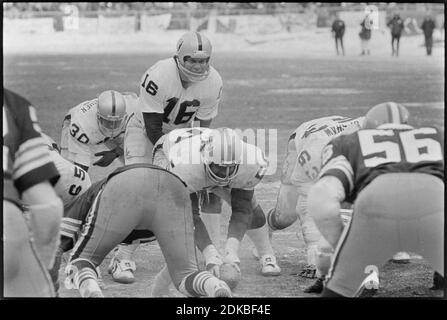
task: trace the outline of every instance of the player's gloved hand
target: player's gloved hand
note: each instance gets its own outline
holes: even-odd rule
[[[103,167],[106,167],[112,163],[115,159],[119,157],[122,153],[121,154],[119,148],[115,148],[115,149],[107,151],[102,151],[94,154],[97,156],[103,157],[97,161],[92,164]]]

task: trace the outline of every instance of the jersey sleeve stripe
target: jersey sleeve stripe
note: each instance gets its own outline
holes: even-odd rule
[[[352,167],[348,160],[342,155],[340,155],[330,160],[325,166],[320,173],[320,177],[327,175],[333,175],[339,178],[343,181],[347,182],[346,188],[350,193],[353,189],[354,185],[353,180],[354,172]],[[339,174],[336,173],[338,170]]]
[[[62,228],[62,226],[60,232],[61,236],[64,236],[74,240],[75,242],[75,235],[73,233],[64,231]]]
[[[61,224],[61,230],[63,229],[67,231],[71,230],[71,231],[75,232],[79,231],[79,226],[73,226],[68,224],[63,221]]]
[[[38,137],[31,138],[23,142],[19,147],[16,153],[16,158],[21,156],[22,153],[26,152],[35,148],[41,147],[43,146],[46,148],[47,145],[44,139],[40,136]]]
[[[28,172],[43,166],[47,164],[52,164],[54,165],[48,153],[46,154],[40,154],[31,158],[26,160],[22,159],[21,159],[20,163],[16,163],[14,164],[13,175],[13,179],[15,180],[26,174]]]
[[[16,179],[14,179],[14,184],[17,189],[20,193],[35,185],[44,181],[49,181],[52,185],[56,184],[60,176],[53,162],[48,162],[43,165],[28,171],[21,175]]]
[[[70,224],[76,226],[80,225],[82,222],[83,221],[67,217],[63,217],[65,218],[62,218],[62,222],[68,224]]]

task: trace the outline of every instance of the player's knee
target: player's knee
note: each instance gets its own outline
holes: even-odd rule
[[[266,221],[265,213],[264,212],[260,205],[257,205],[253,210],[253,214],[251,223],[249,229],[257,229],[265,225]]]
[[[293,210],[282,211],[274,208],[269,211],[268,216],[268,222],[270,226],[273,230],[281,230],[286,228],[293,224],[297,219],[298,217],[297,211]]]

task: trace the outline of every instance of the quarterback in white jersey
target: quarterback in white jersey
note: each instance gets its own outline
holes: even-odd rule
[[[124,133],[126,125],[135,112],[138,99],[137,95],[133,93],[120,93],[116,91],[110,90],[100,94],[98,98],[84,102],[72,108],[67,114],[64,119],[61,140],[61,153],[63,157],[85,169],[83,170],[88,170],[93,160],[97,160],[92,164],[105,167],[117,158],[121,157],[122,163]]]
[[[264,213],[254,197],[254,188],[261,180],[267,169],[268,164],[264,157],[262,150],[251,144],[243,142],[233,129],[225,128],[213,129],[201,128],[186,128],[174,130],[160,139],[156,144],[153,151],[153,163],[174,173],[185,182],[190,192],[195,217],[196,231],[196,244],[203,253],[207,267],[217,267],[212,271],[217,274],[220,265],[224,262],[239,265],[238,251],[240,243],[246,232],[255,244],[261,257],[261,272],[265,275],[278,275],[280,270],[276,263],[276,259],[268,239],[268,232]],[[199,216],[197,193],[201,191],[211,191],[221,197],[231,206],[232,212],[228,228],[228,234],[223,259],[213,244]]]
[[[212,49],[209,39],[203,34],[196,32],[187,32],[177,42],[176,53],[174,57],[158,61],[143,74],[140,81],[140,94],[137,113],[130,120],[126,130],[124,141],[124,158],[125,164],[144,163],[152,163],[152,148],[161,136],[176,128],[189,127],[193,124],[202,127],[209,127],[212,120],[217,114],[222,91],[222,80],[219,74],[210,64]],[[134,269],[124,268],[115,268],[114,279],[119,282],[132,282],[134,278],[132,273]],[[136,250],[137,245],[119,246],[119,249],[114,256],[121,260],[130,260],[132,252]]]
[[[321,236],[314,222],[308,214],[307,203],[307,195],[310,188],[315,182],[321,167],[321,154],[324,147],[330,140],[342,134],[347,134],[356,131],[362,127],[364,117],[353,119],[340,116],[329,116],[306,122],[298,127],[291,135],[288,142],[287,155],[283,167],[280,187],[275,208],[271,209],[266,217],[271,230],[281,230],[291,225],[299,218],[302,232],[307,252],[307,263],[300,275],[306,277],[313,278],[317,277],[317,249]]]
[[[135,163],[150,163],[152,154],[152,148],[161,136],[177,128],[191,127],[191,122],[198,121],[200,127],[209,127],[210,122],[217,114],[222,91],[222,80],[219,74],[209,63],[212,49],[210,41],[203,35],[197,32],[188,32],[179,39],[177,46],[177,54],[173,57],[158,61],[142,75],[140,85],[139,109],[134,118],[130,120],[125,139],[125,158],[126,164]]]

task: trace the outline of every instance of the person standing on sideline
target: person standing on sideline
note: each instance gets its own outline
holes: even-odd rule
[[[361,28],[362,28],[359,34],[361,41],[361,46],[362,50],[361,55],[365,55],[365,54],[369,55],[370,53],[369,45],[371,37],[371,21],[369,15],[366,15],[362,22],[361,23]]]
[[[430,15],[426,15],[421,26],[422,31],[423,29],[425,40],[425,45],[427,53],[427,55],[431,55],[432,53],[433,39],[433,32],[436,26],[435,22],[431,16]]]
[[[344,21],[340,19],[340,15],[337,11],[336,16],[336,17],[332,25],[332,35],[333,35],[335,39],[335,43],[337,54],[338,55],[339,55],[338,42],[340,42],[340,44],[342,51],[344,57],[345,53],[343,42],[343,38],[345,30],[345,25]]]
[[[387,24],[387,25],[390,29],[391,33],[392,56],[396,55],[397,57],[399,54],[399,43],[402,32],[404,28],[404,24],[403,20],[398,13],[395,13],[393,17]],[[395,46],[395,42],[396,44],[396,49]]]

